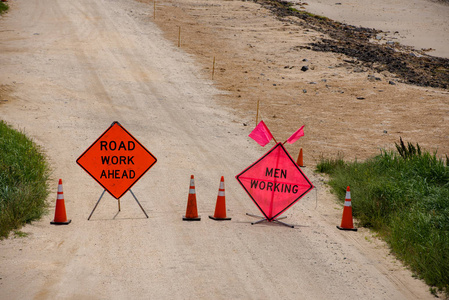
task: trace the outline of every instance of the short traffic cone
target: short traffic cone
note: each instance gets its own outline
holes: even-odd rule
[[[348,186],[347,188],[343,213],[342,219],[341,226],[337,226],[338,229],[343,230],[348,230],[357,231],[357,228],[354,228],[353,224],[352,211],[351,198],[350,191],[350,187]]]
[[[303,160],[303,150],[301,147],[300,150],[297,160],[297,165],[300,167],[304,167]]]
[[[51,224],[58,225],[65,225],[69,224],[72,220],[67,220],[67,218],[64,199],[63,192],[62,181],[63,180],[59,179],[58,189],[57,196],[55,212],[55,216],[53,221],[49,223]]]
[[[218,193],[215,211],[214,216],[209,216],[211,219],[220,221],[221,220],[231,220],[231,218],[227,218],[226,215],[225,193],[224,182],[224,178],[222,175],[221,179]]]
[[[194,176],[192,175],[191,175],[189,192],[187,205],[186,212],[185,216],[183,216],[183,220],[186,221],[199,221],[202,219],[201,218],[198,214],[197,209],[196,196],[194,180]]]

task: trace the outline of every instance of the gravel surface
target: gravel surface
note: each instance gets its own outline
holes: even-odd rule
[[[296,226],[292,229],[271,223],[253,225],[246,213],[257,213],[257,209],[233,177],[266,152],[247,137],[253,126],[253,113],[242,104],[239,110],[232,100],[238,101],[237,90],[228,89],[222,57],[217,54],[217,79],[213,82],[205,76],[210,71],[191,48],[178,48],[171,38],[177,34],[166,30],[176,17],[188,20],[186,12],[198,14],[198,22],[209,15],[208,8],[221,9],[221,16],[234,16],[243,11],[249,16],[264,18],[270,24],[279,24],[269,11],[254,3],[235,1],[217,2],[178,1],[159,3],[155,21],[152,6],[131,0],[74,1],[64,0],[18,0],[11,3],[11,11],[0,19],[0,73],[1,91],[0,117],[33,138],[46,151],[53,168],[54,183],[49,216],[22,229],[28,236],[0,241],[0,299],[272,299],[431,299],[428,289],[390,255],[384,244],[362,227],[357,233],[338,231],[335,226],[339,224],[342,210],[319,176],[309,167],[303,169],[317,188],[285,213],[286,221]],[[117,213],[117,201],[106,193],[89,222],[87,219],[102,191],[101,187],[74,162],[106,129],[117,120],[159,160],[134,187],[133,191],[149,216],[147,220],[129,192],[121,200],[121,211]],[[63,180],[65,205],[71,224],[66,226],[50,226],[59,177]],[[225,177],[227,211],[233,221],[216,223],[207,217],[213,213],[221,175]],[[183,222],[191,174],[195,174],[195,180],[200,222]],[[269,118],[266,123],[281,140],[281,128],[287,128],[286,138],[302,124],[296,119],[293,127],[285,127]],[[303,74],[308,82],[325,83],[312,74],[319,66],[311,55],[310,69]],[[269,111],[265,107],[260,110],[265,116],[282,115],[274,109]],[[260,46],[242,34],[236,40]],[[242,27],[240,32],[250,32],[236,18],[233,25]],[[448,97],[440,91],[434,91],[438,97]],[[239,77],[234,72],[234,83],[239,85]],[[324,63],[334,63],[334,57]]]

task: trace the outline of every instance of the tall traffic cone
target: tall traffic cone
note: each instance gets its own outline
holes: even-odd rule
[[[303,150],[301,147],[300,149],[297,160],[297,165],[300,167],[304,167],[303,160]]]
[[[227,218],[226,215],[225,193],[224,182],[224,178],[222,175],[221,179],[218,193],[215,211],[214,216],[210,216],[208,217],[214,220],[231,220],[231,218]]]
[[[62,181],[63,180],[59,179],[58,189],[57,196],[55,212],[55,216],[53,221],[49,223],[51,224],[58,225],[65,225],[69,224],[72,220],[67,220],[67,218],[64,199],[63,192]]]
[[[191,175],[189,192],[187,205],[186,212],[185,216],[183,216],[183,220],[186,221],[199,221],[202,219],[201,218],[198,214],[197,209],[196,196],[194,180],[194,176],[192,175]]]
[[[337,226],[338,229],[343,230],[348,230],[357,231],[357,228],[354,228],[353,224],[352,211],[351,198],[350,191],[350,187],[348,186],[347,188],[343,213],[342,219],[341,226]]]

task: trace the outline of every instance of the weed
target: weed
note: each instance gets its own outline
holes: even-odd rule
[[[9,7],[6,3],[2,2],[0,2],[0,15],[5,12],[9,9]]]
[[[407,147],[400,136],[400,142],[399,144],[395,143],[396,148],[398,152],[404,159],[408,159],[416,156],[420,156],[421,154],[421,149],[418,143],[416,147],[411,143],[408,143]]]
[[[343,161],[343,156],[339,151],[336,158],[334,159],[327,159],[322,156],[320,158],[319,162],[316,167],[317,172],[329,174],[334,170],[338,168],[344,168],[345,164],[344,159]]]
[[[14,237],[16,238],[20,238],[27,237],[29,234],[19,230],[14,230]]]

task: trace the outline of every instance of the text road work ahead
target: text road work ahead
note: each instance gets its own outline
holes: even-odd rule
[[[135,141],[127,141],[126,143],[123,141],[118,142],[114,141],[100,141],[100,151],[133,151],[135,148]],[[102,165],[134,165],[134,155],[102,155],[101,158]],[[123,178],[131,179],[135,177],[135,171],[131,169],[127,170],[125,169],[111,169],[107,170],[103,169],[100,176],[100,179],[104,178],[111,179],[125,179]]]

